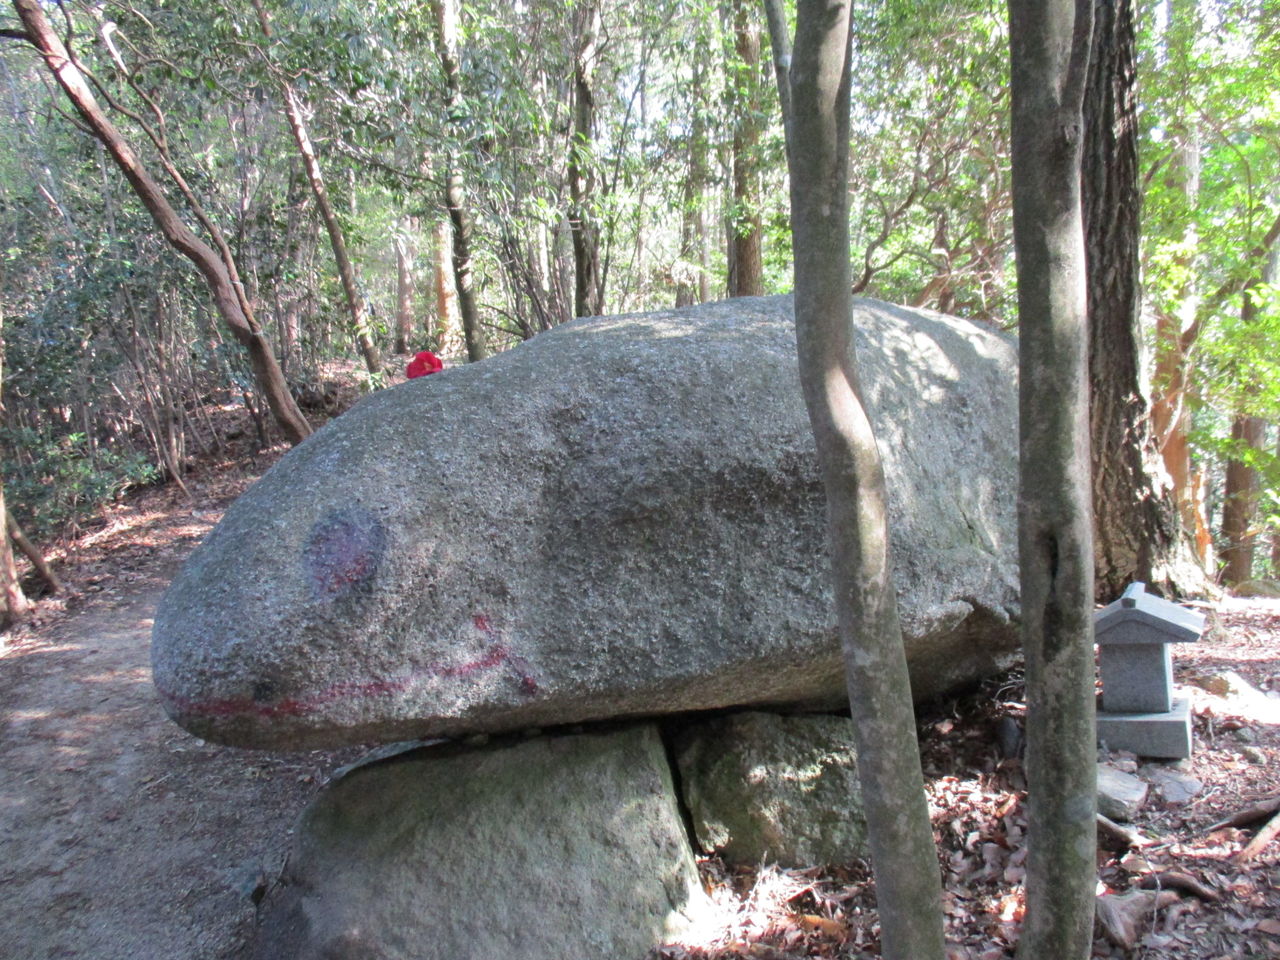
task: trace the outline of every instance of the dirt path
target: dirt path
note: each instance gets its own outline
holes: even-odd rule
[[[323,753],[281,757],[211,746],[190,736],[166,719],[151,685],[148,649],[153,612],[164,578],[152,578],[114,605],[91,608],[0,654],[0,943],[0,958],[111,960],[225,960],[242,956],[256,912],[250,896],[260,870],[272,876],[280,861],[291,824],[331,763]]]

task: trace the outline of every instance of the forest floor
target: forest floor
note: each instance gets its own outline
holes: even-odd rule
[[[253,935],[257,901],[282,864],[292,824],[330,772],[360,751],[278,755],[218,747],[193,738],[167,720],[151,685],[148,647],[154,604],[185,555],[209,532],[225,508],[281,451],[205,464],[189,481],[191,500],[169,487],[149,489],[111,506],[61,552],[67,595],[42,601],[29,624],[0,636],[0,957],[16,960],[242,960]],[[1158,785],[1132,824],[1138,845],[1099,851],[1100,892],[1115,894],[1153,884],[1157,907],[1137,910],[1130,948],[1098,934],[1095,956],[1206,960],[1280,956],[1280,839],[1244,862],[1239,853],[1267,819],[1210,831],[1211,826],[1280,792],[1280,601],[1224,600],[1210,610],[1212,628],[1202,643],[1179,646],[1174,661],[1179,683],[1236,672],[1257,690],[1256,697],[1196,695],[1195,756],[1177,765],[1107,758]],[[1001,759],[995,731],[1022,711],[1020,677],[1015,671],[963,696],[930,704],[921,713],[922,746],[947,888],[945,910],[954,960],[1011,957],[1022,909],[1025,786],[1018,759]],[[701,942],[662,951],[670,958],[874,957],[877,931],[865,864],[837,871],[773,869],[733,873],[711,859],[702,865],[708,886],[723,908],[723,923]]]

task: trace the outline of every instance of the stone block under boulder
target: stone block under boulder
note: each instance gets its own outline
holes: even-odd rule
[[[233,745],[286,750],[411,739],[748,705],[839,705],[846,699],[826,559],[823,491],[798,378],[791,298],[742,298],[680,310],[573,321],[497,356],[375,393],[290,452],[234,505],[176,578],[155,615],[154,682],[171,717],[200,737]],[[989,328],[931,312],[860,300],[852,316],[865,390],[887,473],[896,574],[914,692],[923,698],[1002,668],[1016,648],[1016,356],[1013,342]]]
[[[256,960],[644,960],[654,948],[682,930],[704,902],[660,738],[651,724],[611,733],[537,738],[471,749],[454,746],[427,747],[356,768],[326,787],[302,815],[281,885],[270,895],[255,954]]]
[[[681,734],[676,754],[684,799],[700,846],[734,865],[749,866],[772,863],[787,867],[846,864],[867,855],[865,819],[860,798],[852,724],[848,718],[822,715],[788,716],[759,712],[747,712],[695,723]]]

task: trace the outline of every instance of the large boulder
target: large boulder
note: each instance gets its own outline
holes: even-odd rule
[[[788,867],[843,865],[868,856],[865,820],[857,771],[853,724],[849,718],[825,715],[791,716],[751,711],[697,722],[682,731],[676,753],[683,797],[697,841],[704,851],[716,853],[731,865],[756,866],[766,862]]]
[[[300,818],[282,882],[267,902],[255,956],[261,960],[569,960],[644,960],[653,949],[687,929],[706,904],[672,787],[663,745],[653,725],[606,734],[548,737],[478,749],[432,746],[357,768],[326,787]]]
[[[791,299],[730,300],[677,311],[574,321],[503,354],[376,393],[294,449],[238,501],[178,575],[156,612],[153,647],[154,681],[173,719],[203,738],[241,746],[299,749],[751,704],[840,703],[845,691],[828,578],[823,493],[797,375]],[[1000,668],[1016,645],[1016,479],[1015,348],[1007,338],[980,326],[938,314],[862,300],[853,314],[866,397],[878,434],[888,481],[897,583],[915,695],[925,696]]]

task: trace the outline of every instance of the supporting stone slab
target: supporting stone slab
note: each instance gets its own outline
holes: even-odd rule
[[[1097,717],[1098,740],[1111,750],[1126,750],[1140,756],[1173,759],[1190,758],[1192,750],[1191,723],[1191,703],[1188,697],[1174,697],[1171,710],[1161,713],[1110,713],[1100,710]]]

